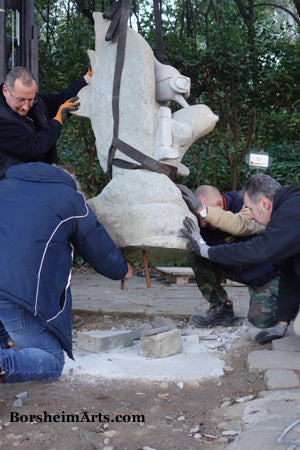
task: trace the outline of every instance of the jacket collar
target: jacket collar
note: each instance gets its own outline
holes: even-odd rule
[[[26,163],[12,166],[6,171],[5,178],[9,178],[18,179],[31,182],[48,183],[63,183],[76,190],[76,185],[72,177],[66,172],[58,167],[40,162],[35,162],[31,163]]]

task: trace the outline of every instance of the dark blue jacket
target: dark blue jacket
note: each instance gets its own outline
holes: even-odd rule
[[[115,245],[108,234],[87,205],[83,195],[77,192],[74,181],[68,174],[54,166],[42,163],[28,163],[14,166],[8,169],[5,178],[0,181],[0,265],[1,269],[0,288],[0,296],[16,303],[27,309],[32,315],[38,317],[57,338],[66,352],[72,357],[71,323],[70,319],[71,307],[70,278],[72,259],[71,242],[86,261],[90,263],[98,273],[116,280],[124,278],[127,272],[127,265],[120,251]]]
[[[56,142],[60,135],[62,126],[57,120],[51,120],[55,117],[60,105],[77,94],[80,89],[87,85],[83,77],[82,77],[72,83],[66,88],[55,94],[41,94],[37,93],[36,97],[38,100],[24,117],[13,111],[7,104],[2,91],[3,83],[0,88],[0,178],[3,177],[7,169],[12,165],[22,162],[42,161],[50,164],[57,163]]]
[[[251,265],[229,264],[223,262],[220,264],[228,275],[230,279],[239,282],[252,286],[261,286],[279,275],[279,263],[271,263]],[[246,236],[234,236],[219,229],[213,230],[206,228],[201,229],[201,233],[208,245],[213,246],[249,241],[256,237],[258,235]],[[243,204],[243,200],[241,195],[241,191],[230,191],[232,192],[222,193],[225,210],[237,213],[242,209]]]

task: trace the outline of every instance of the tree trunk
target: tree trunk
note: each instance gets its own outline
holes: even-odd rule
[[[161,11],[160,7],[159,0],[153,0],[154,16],[155,27],[156,43],[156,58],[157,58],[159,62],[163,63],[164,62],[164,58],[163,43],[162,36],[161,15]]]

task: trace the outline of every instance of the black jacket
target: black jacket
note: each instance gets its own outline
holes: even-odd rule
[[[246,284],[250,286],[259,286],[263,285],[279,275],[279,263],[262,263],[262,261],[257,261],[254,266],[253,264],[248,262],[246,266],[225,261],[216,261],[220,263],[225,271],[232,280]],[[247,236],[235,236],[218,229],[214,230],[208,228],[201,229],[202,236],[208,245],[215,247],[224,244],[230,244],[230,248],[233,243],[246,242],[256,238],[257,235]],[[237,213],[242,209],[243,204],[243,200],[241,195],[241,191],[230,191],[232,192],[222,193],[225,210]]]
[[[293,257],[297,267],[296,261],[300,260],[300,186],[286,186],[278,190],[274,198],[271,219],[265,230],[254,238],[247,242],[236,243],[229,245],[222,245],[211,247],[208,251],[208,258],[221,264],[234,264],[239,265],[268,263]]]
[[[77,94],[80,89],[86,85],[84,78],[82,77],[72,83],[66,88],[55,94],[37,94],[38,100],[24,117],[13,111],[7,104],[2,91],[3,83],[0,88],[0,178],[3,178],[5,172],[10,166],[24,162],[42,161],[50,164],[57,163],[56,142],[60,135],[62,126],[57,120],[52,120],[55,116],[60,105]]]

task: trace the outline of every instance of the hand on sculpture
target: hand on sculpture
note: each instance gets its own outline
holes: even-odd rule
[[[177,184],[177,186],[181,192],[182,193],[182,197],[186,203],[188,207],[192,213],[197,214],[201,211],[203,204],[199,201],[198,201],[193,192],[185,186],[180,184]]]
[[[262,345],[271,341],[274,340],[282,338],[286,333],[288,328],[283,325],[278,324],[273,327],[264,330],[259,333],[255,336],[255,340],[261,344]]]
[[[69,118],[71,110],[72,111],[77,111],[80,105],[78,101],[78,96],[76,96],[68,100],[60,106],[54,119],[58,121],[63,125],[64,122]]]
[[[191,218],[185,216],[185,220],[183,222],[185,229],[181,229],[182,233],[189,239],[195,251],[198,255],[203,257],[208,258],[208,253],[209,247],[206,243],[204,239],[203,239],[199,230]]]

